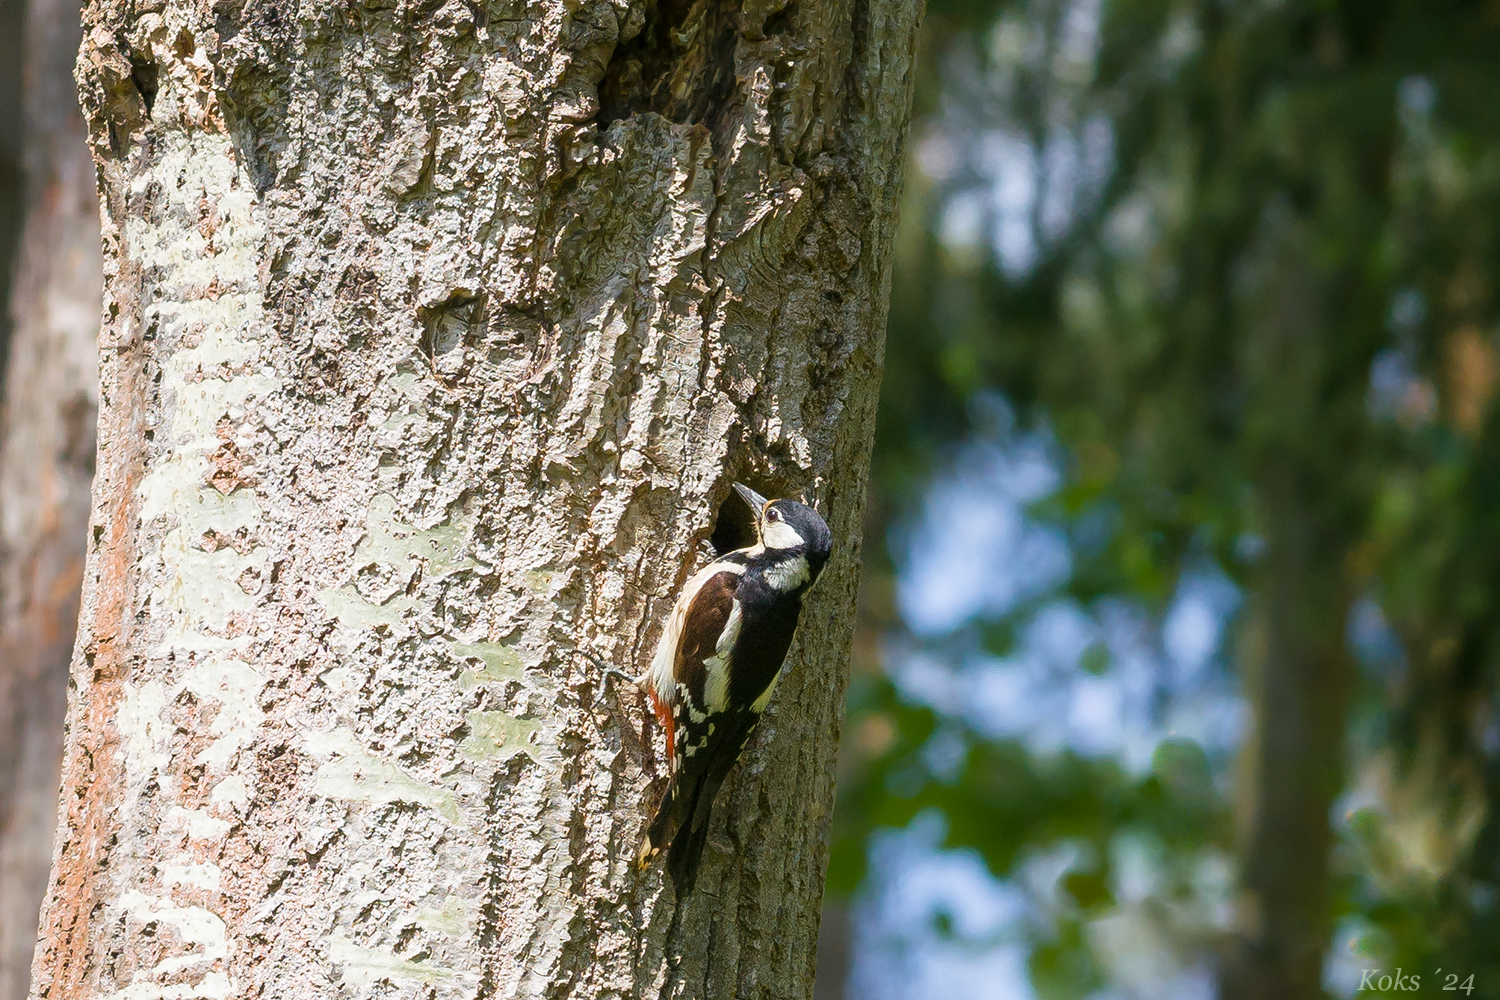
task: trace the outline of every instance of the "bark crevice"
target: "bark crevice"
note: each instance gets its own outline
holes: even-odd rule
[[[711,131],[732,108],[736,85],[735,48],[740,29],[741,3],[737,0],[655,0],[647,11],[643,28],[633,37],[617,44],[598,85],[600,110],[594,122],[603,132],[613,123],[647,112],[657,113],[677,124],[705,124]]]

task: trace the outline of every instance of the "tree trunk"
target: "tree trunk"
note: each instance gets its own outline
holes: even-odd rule
[[[31,0],[24,20],[24,223],[11,293],[11,330],[0,405],[0,1000],[23,1000],[27,995],[40,906],[51,862],[69,659],[76,627],[94,458],[100,287],[99,221],[94,178],[71,75],[79,38],[78,8],[60,0]]]
[[[887,0],[807,5],[582,2],[297,5],[268,0],[140,5],[101,0],[85,9],[80,81],[104,202],[106,279],[100,453],[63,778],[63,824],[35,968],[37,997],[807,997],[810,992],[888,280],[918,5]],[[838,542],[766,721],[721,797],[697,893],[677,901],[659,869],[637,877],[629,866],[665,762],[633,692],[602,694],[597,669],[572,652],[587,647],[628,670],[643,666],[676,591],[700,557],[735,478],[770,494],[804,494],[826,514]]]
[[[1350,365],[1343,357],[1327,317],[1336,310],[1309,228],[1300,218],[1277,207],[1263,217],[1261,237],[1245,271],[1260,278],[1245,297],[1252,331],[1242,347],[1241,364],[1251,390],[1247,428],[1254,471],[1254,507],[1266,544],[1256,567],[1244,655],[1245,693],[1253,719],[1237,790],[1237,832],[1242,860],[1235,935],[1228,943],[1219,981],[1223,1000],[1312,1000],[1322,997],[1322,963],[1331,939],[1330,812],[1343,783],[1345,724],[1352,672],[1345,637],[1352,589],[1347,577],[1354,532],[1362,519],[1349,483],[1362,473],[1349,457],[1367,453],[1363,433],[1368,362]]]
[[[1227,1000],[1314,1000],[1323,996],[1322,971],[1331,935],[1330,853],[1334,839],[1328,818],[1342,783],[1346,708],[1351,674],[1342,627],[1348,611],[1347,588],[1340,577],[1338,553],[1327,544],[1331,535],[1318,510],[1319,499],[1307,495],[1308,480],[1288,463],[1278,463],[1261,479],[1259,495],[1267,514],[1268,541],[1259,600],[1251,607],[1256,619],[1248,636],[1246,692],[1253,716],[1253,730],[1244,752],[1238,820],[1242,867],[1237,926],[1221,976],[1221,995]]]

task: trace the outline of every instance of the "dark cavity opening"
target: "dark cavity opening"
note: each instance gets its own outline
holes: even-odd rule
[[[599,86],[600,111],[596,121],[602,127],[642,112],[656,112],[676,123],[703,123],[712,128],[734,99],[735,83],[733,55],[741,21],[737,0],[659,0],[651,6],[641,31],[630,40],[617,46]]]
[[[756,544],[755,515],[741,496],[731,488],[726,499],[721,502],[716,513],[714,527],[709,540],[716,557],[734,550]]]
[[[158,65],[148,56],[143,56],[132,53],[130,60],[132,81],[140,93],[147,118],[151,116],[158,90]]]

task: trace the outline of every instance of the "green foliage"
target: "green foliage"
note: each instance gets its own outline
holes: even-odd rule
[[[1192,564],[1217,565],[1261,607],[1278,585],[1262,547],[1298,533],[1318,575],[1302,614],[1310,634],[1341,636],[1354,597],[1376,601],[1400,645],[1399,665],[1362,672],[1350,695],[1351,737],[1345,784],[1374,789],[1379,804],[1343,823],[1333,869],[1335,914],[1364,930],[1365,957],[1410,969],[1478,972],[1475,995],[1500,996],[1500,846],[1497,678],[1500,665],[1500,418],[1491,402],[1500,373],[1495,276],[1500,266],[1500,5],[1452,0],[1104,0],[1096,52],[1082,69],[1067,53],[1070,5],[1059,0],[934,0],[930,8],[915,136],[964,146],[977,122],[1045,148],[1050,139],[1108,121],[1112,167],[1094,192],[1080,188],[1064,231],[1047,237],[1033,218],[1038,253],[1026,268],[1007,268],[990,252],[939,238],[944,208],[974,175],[927,176],[913,165],[892,293],[886,377],[875,457],[874,541],[915,509],[932,474],[972,430],[968,404],[977,392],[1000,390],[1029,426],[1049,428],[1066,454],[1066,484],[1032,513],[1067,530],[1075,563],[1065,591],[1087,607],[1118,597],[1161,612]],[[854,689],[830,889],[850,893],[861,883],[868,836],[933,809],[947,817],[947,845],[974,848],[998,877],[1012,877],[1027,858],[1065,843],[1092,861],[1059,879],[1063,904],[1033,944],[1030,972],[1042,996],[1082,996],[1106,976],[1092,956],[1086,925],[1117,908],[1112,857],[1121,836],[1147,837],[1171,868],[1186,870],[1202,850],[1231,850],[1227,768],[1190,741],[1164,741],[1144,778],[1113,761],[964,734],[965,756],[954,774],[935,775],[922,756],[933,733],[960,723],[900,698],[872,662],[864,662]],[[1008,654],[1028,609],[974,623],[973,640],[996,655]],[[864,629],[883,635],[902,628],[888,601],[864,606]],[[894,565],[872,559],[868,595],[890,594]],[[1107,673],[1108,650],[1088,650],[1078,669]]]

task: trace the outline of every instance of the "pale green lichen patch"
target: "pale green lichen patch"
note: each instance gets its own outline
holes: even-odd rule
[[[352,587],[328,588],[319,592],[318,598],[328,612],[348,627],[359,629],[373,628],[382,625],[391,625],[401,621],[407,612],[416,608],[418,602],[406,597],[390,600],[383,604],[372,603],[363,597]]]
[[[441,934],[451,937],[465,937],[469,934],[470,913],[468,908],[462,900],[457,897],[449,897],[441,909],[425,908],[417,912],[415,919],[418,926],[429,932]]]
[[[154,923],[171,930],[185,947],[183,953],[163,958],[150,970],[153,978],[172,976],[223,961],[233,950],[224,920],[219,915],[199,906],[178,904],[171,900],[154,897],[135,889],[123,892],[118,901],[120,906],[133,919],[143,924]]]
[[[450,523],[441,524],[428,529],[419,529],[396,518],[396,499],[388,494],[379,494],[371,502],[368,521],[369,533],[356,550],[356,565],[362,565],[372,562],[384,562],[399,565],[424,561],[428,578],[439,578],[461,570],[475,568],[480,564],[471,556],[462,554],[461,550],[470,526]]]
[[[320,592],[319,599],[331,614],[350,627],[363,628],[394,624],[425,603],[406,592],[419,575],[422,582],[440,580],[455,573],[481,567],[481,563],[463,551],[472,526],[464,523],[446,523],[422,530],[397,518],[396,498],[382,492],[371,501],[367,521],[367,534],[354,550],[355,581]]]
[[[256,497],[262,407],[280,391],[281,383],[264,359],[257,332],[264,319],[258,261],[264,238],[256,196],[226,137],[166,131],[154,149],[161,174],[141,173],[133,188],[154,210],[128,213],[122,221],[134,266],[153,277],[139,327],[120,326],[121,339],[151,335],[157,340],[159,421],[138,490],[141,520],[162,531],[160,543],[139,567],[149,606],[156,641],[145,685],[129,686],[115,719],[132,795],[153,786],[134,780],[154,771],[164,774],[192,763],[222,776],[254,741],[264,718],[258,701],[264,678],[245,661],[259,637],[243,628],[260,602],[271,564],[259,537],[264,516]],[[138,998],[218,995],[213,972],[194,989],[177,980],[183,970],[220,959],[187,953],[168,957],[118,995]],[[213,841],[226,836],[230,823],[209,813],[168,804],[167,823],[183,825],[190,839]],[[179,939],[200,940],[217,916],[155,903],[150,919],[174,924]],[[196,857],[161,858],[165,882],[211,887],[215,874]],[[216,784],[227,793],[214,807],[228,812],[251,797],[244,777]],[[170,86],[163,85],[161,112],[172,121]],[[170,797],[180,781],[160,781],[160,795]],[[158,185],[154,176],[176,177],[176,184]],[[192,713],[181,708],[183,695],[191,695]]]
[[[221,631],[229,613],[250,611],[256,605],[258,584],[252,583],[248,591],[243,581],[259,580],[266,574],[264,558],[257,553],[243,556],[228,548],[213,552],[203,551],[197,540],[212,524],[194,517],[194,509],[184,507],[181,525],[166,536],[161,545],[162,572],[153,605],[174,613],[163,646],[183,650],[204,650],[198,640],[205,630]]]
[[[380,397],[371,416],[372,425],[377,429],[376,445],[385,448],[397,448],[402,442],[407,427],[420,424],[425,420],[426,401],[424,384],[414,372],[400,371],[382,383]]]
[[[472,711],[465,716],[471,734],[461,742],[460,751],[471,760],[481,760],[499,755],[507,758],[517,753],[524,753],[536,760],[536,754],[529,741],[530,736],[540,728],[540,724],[533,720],[526,720],[498,711]]]
[[[172,728],[163,718],[163,711],[169,700],[165,686],[155,680],[149,680],[138,687],[127,682],[124,686],[123,695],[114,722],[116,730],[122,737],[120,753],[132,780],[158,772],[167,766],[171,755],[163,748]]]
[[[425,397],[423,382],[415,373],[403,367],[385,381],[384,385],[390,388],[400,395],[417,402],[422,401]]]
[[[166,710],[184,691],[190,693],[201,706],[217,706],[206,734],[213,739],[194,757],[195,762],[219,768],[229,764],[254,738],[265,717],[257,700],[265,681],[261,674],[243,661],[212,654],[197,654],[177,684],[169,687],[153,679],[138,687],[127,683],[114,725],[123,738],[122,747],[128,774],[141,776],[166,770],[170,761],[169,740],[175,728],[168,720]]]
[[[147,521],[170,514],[181,518],[184,527],[215,531],[230,539],[241,532],[252,532],[260,521],[261,509],[249,494],[236,491],[227,495],[216,489],[201,484],[207,466],[201,452],[196,456],[178,450],[155,465],[152,475],[141,483],[141,517]],[[195,540],[202,549],[201,534]]]
[[[273,378],[256,374],[203,378],[202,369],[232,370],[255,348],[236,339],[234,332],[258,306],[227,295],[216,303],[195,302],[196,313],[185,304],[178,311],[193,313],[179,319],[200,331],[203,341],[197,348],[177,350],[165,359],[162,392],[173,400],[167,453],[154,458],[139,488],[143,520],[165,519],[170,528],[160,548],[153,606],[172,612],[162,646],[171,650],[204,650],[232,612],[248,611],[256,605],[261,582],[267,574],[266,558],[254,540],[262,514],[250,491],[238,488],[246,480],[233,477],[234,488],[229,494],[207,483],[214,468],[208,457],[225,444],[217,429],[221,418],[242,419],[249,401],[271,395],[280,384]]]
[[[342,967],[342,979],[345,985],[364,986],[380,980],[397,979],[413,979],[430,984],[454,977],[454,970],[422,961],[404,960],[390,954],[361,946],[340,933],[336,932],[328,938],[328,959],[334,964]]]
[[[412,777],[396,766],[381,760],[365,750],[354,733],[348,730],[335,730],[329,733],[309,733],[305,738],[306,747],[313,755],[329,758],[317,768],[314,780],[314,793],[328,798],[382,804],[409,802],[428,807],[455,825],[459,820],[455,794],[451,790],[426,783]]]
[[[509,645],[491,642],[455,643],[450,645],[450,650],[454,656],[464,660],[477,659],[483,663],[482,669],[465,671],[460,678],[460,689],[468,690],[483,683],[521,678],[524,674],[524,665],[519,654]]]
[[[400,412],[389,415],[377,425],[383,433],[378,443],[393,447],[401,442],[401,433],[409,426],[421,422],[422,418],[420,414],[409,412]]]
[[[191,692],[201,701],[218,703],[219,709],[208,730],[215,740],[196,756],[197,762],[215,766],[226,764],[243,748],[251,742],[265,716],[258,703],[259,694],[265,683],[264,677],[249,665],[241,661],[210,655],[198,662],[184,676],[180,688]]]
[[[533,569],[525,572],[522,578],[526,586],[535,593],[544,594],[550,594],[556,574],[555,570],[545,569]]]

